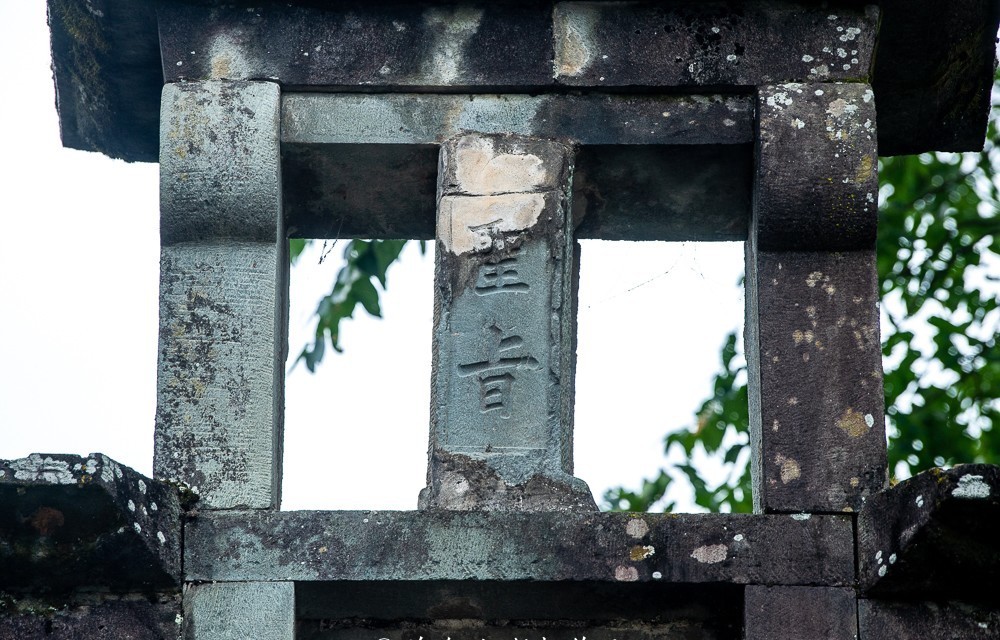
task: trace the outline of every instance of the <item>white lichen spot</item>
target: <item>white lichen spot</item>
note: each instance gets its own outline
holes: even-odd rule
[[[179,67],[183,65],[183,61],[177,61],[175,65]]]
[[[806,54],[802,56],[801,60],[804,62],[811,62],[815,60],[813,56]]]
[[[736,534],[733,538],[733,540],[737,542],[741,542],[745,539],[743,534]]]
[[[811,518],[811,514],[807,513],[798,513],[794,514],[790,514],[792,519],[798,521],[806,521]]]
[[[179,614],[175,614],[175,624],[179,626],[183,624],[183,616]]]
[[[813,93],[817,96],[821,96],[824,95],[824,91],[822,89],[818,89]]]
[[[55,484],[74,484],[76,480],[73,474],[69,463],[61,460],[56,460],[49,456],[43,457],[39,454],[32,454],[28,457],[10,462],[9,467],[14,473],[14,480],[31,481],[40,481]]]
[[[799,400],[796,396],[792,396],[788,398],[787,403],[790,406],[795,406],[799,404]]]
[[[838,39],[841,41],[853,41],[861,32],[860,28],[854,27],[847,27],[843,35]],[[840,30],[838,27],[838,31]]]
[[[844,64],[842,68],[843,68],[844,71],[848,71],[851,69],[851,65],[849,64]]]
[[[121,479],[123,477],[123,473],[119,465],[117,464],[113,464],[113,470],[115,475],[117,479]]]
[[[916,504],[918,508],[922,508],[924,504],[924,501],[923,496],[918,495],[915,500],[915,504]]]
[[[889,564],[893,564],[895,563],[897,559],[897,555],[894,553],[889,556]]]
[[[775,458],[775,463],[780,467],[780,479],[783,484],[787,484],[801,477],[801,469],[799,464],[795,459],[788,458],[781,454],[777,454]]]
[[[984,629],[988,629],[988,624],[984,622],[977,622],[977,626],[980,628]]]
[[[729,127],[735,126],[736,124],[737,123],[733,120],[728,118],[724,118],[723,121],[724,126]]]
[[[144,516],[148,517],[148,512],[146,506],[142,505],[140,508],[143,515]]]
[[[707,545],[699,547],[693,550],[690,556],[699,562],[705,564],[714,564],[722,562],[728,558],[728,549],[726,545],[722,544],[716,544],[714,545]]]
[[[839,32],[843,32],[844,31],[844,27],[840,26],[839,26],[835,29]]]
[[[129,511],[134,512],[136,508],[134,503],[130,498],[127,503],[127,507]]]
[[[767,105],[775,109],[780,110],[785,106],[789,106],[793,104],[793,100],[789,97],[787,93],[782,91],[783,92],[777,92],[773,95],[768,97],[766,101]]]
[[[837,56],[841,58],[846,58],[848,54],[846,50],[842,48],[837,48],[836,51]]]
[[[144,495],[146,494],[147,488],[145,482],[141,479],[139,479],[137,483],[140,492]]]
[[[389,74],[390,72],[391,74],[391,68],[387,65],[383,65],[379,70],[379,74],[384,76]]]
[[[139,523],[134,521],[133,526],[133,527],[137,533],[141,533],[142,529]]]
[[[882,564],[883,552],[880,550],[876,552],[875,556],[875,560],[878,564]]]
[[[883,565],[878,568],[878,574],[880,577],[884,577],[886,575],[887,571],[887,566]]]
[[[982,499],[990,497],[990,488],[981,475],[976,475],[968,474],[959,478],[958,485],[952,492],[952,496],[956,498],[967,499]]]
[[[652,545],[636,546],[632,551],[631,558],[633,561],[637,561],[647,559],[655,554],[655,549]]]
[[[866,103],[870,102],[873,99],[874,95],[872,90],[871,89],[867,89],[864,93],[862,97],[863,101]]]
[[[639,578],[637,569],[635,567],[627,566],[617,566],[615,569],[615,580],[622,582],[633,582],[638,581]]]
[[[827,19],[831,21],[836,21],[838,18],[838,16],[834,15],[830,14],[832,15],[828,15]]]
[[[851,64],[858,64],[859,62],[860,61],[856,58],[852,58],[851,60]]]
[[[155,502],[151,502],[150,505],[150,509],[153,513],[154,512],[158,511],[158,506]]]
[[[626,534],[635,539],[642,539],[649,531],[649,525],[641,518],[630,518],[626,524]]]
[[[791,124],[794,128],[799,129],[803,129],[805,126],[805,122],[798,118],[796,118],[792,120]]]
[[[406,31],[406,24],[397,20],[393,20],[392,23],[393,28],[398,32]]]
[[[658,580],[662,579],[662,573],[659,571],[655,571],[651,574],[653,579]]]
[[[806,278],[805,282],[809,288],[814,288],[823,278],[823,273],[819,271],[814,271],[809,274]]]
[[[864,415],[864,419],[865,423],[869,428],[873,427],[875,422],[874,417],[873,415],[869,413]]]
[[[166,540],[166,539],[162,531],[157,531],[156,536],[160,544],[165,544]]]
[[[719,34],[721,30],[720,29],[719,27],[712,27],[711,30],[714,34]]]
[[[738,60],[738,56],[734,54],[729,54],[726,59],[730,62],[735,62]]]

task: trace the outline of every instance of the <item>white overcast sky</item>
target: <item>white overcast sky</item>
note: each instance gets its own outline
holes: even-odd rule
[[[60,147],[54,102],[44,2],[0,1],[0,59],[7,61],[0,103],[3,142],[0,165],[4,225],[0,244],[0,458],[18,458],[31,452],[86,453],[100,451],[148,475],[151,471],[157,339],[158,236],[157,165],[127,163]],[[576,414],[576,474],[588,482],[597,497],[616,483],[635,486],[663,465],[661,440],[666,430],[687,426],[707,395],[725,334],[742,323],[743,297],[737,281],[742,269],[742,245],[588,243],[583,253]],[[422,257],[414,244],[389,272],[389,293],[383,298],[385,320],[355,319],[342,329],[345,356],[329,355],[316,376],[296,367],[287,382],[284,509],[413,509],[424,481],[428,424],[433,257]],[[316,250],[292,274],[290,352],[296,355],[310,332],[309,315],[337,269],[342,247],[336,246],[322,265]]]

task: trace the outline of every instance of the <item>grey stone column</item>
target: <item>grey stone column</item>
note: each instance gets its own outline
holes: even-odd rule
[[[788,84],[761,88],[758,101],[757,171],[751,232],[747,248],[747,319],[746,346],[749,369],[750,423],[755,510],[771,512],[839,512],[859,509],[865,498],[882,489],[887,479],[875,243],[877,220],[877,160],[873,93],[866,84]]]
[[[295,633],[294,582],[232,582],[190,585],[185,589],[184,608],[184,640],[293,640]]]
[[[854,640],[858,639],[857,603],[854,590],[849,588],[813,587],[769,587],[752,585],[745,588],[744,620],[744,640],[803,640],[807,639],[842,640]]]
[[[165,85],[162,95],[160,145],[161,212],[160,333],[154,471],[156,479],[184,482],[200,495],[201,509],[277,508],[280,500],[284,365],[286,350],[287,284],[287,245],[282,222],[279,138],[279,87],[275,83],[213,81]]]
[[[586,484],[571,475],[576,278],[570,207],[573,149],[557,142],[513,136],[464,135],[441,146],[439,173],[430,457],[427,488],[421,493],[421,508],[524,510],[592,510],[596,508]]]

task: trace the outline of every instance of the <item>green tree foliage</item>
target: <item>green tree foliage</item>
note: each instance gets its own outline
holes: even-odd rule
[[[994,108],[984,153],[959,154],[940,153],[886,158],[880,161],[880,221],[877,252],[882,301],[886,412],[889,440],[889,469],[901,478],[931,467],[967,462],[1000,463],[1000,352],[997,348],[1000,296],[997,292],[1000,267],[1000,145],[998,110]],[[729,334],[722,349],[722,371],[715,376],[713,395],[700,406],[694,426],[665,436],[665,452],[684,462],[668,464],[637,490],[611,489],[604,496],[606,508],[630,511],[669,510],[674,506],[663,497],[675,478],[685,477],[693,487],[695,503],[711,511],[751,511],[746,373],[736,334]],[[728,475],[721,483],[711,485],[689,461],[699,452],[721,461]]]
[[[342,350],[339,339],[340,321],[353,316],[354,311],[359,303],[370,315],[381,317],[378,291],[375,286],[376,281],[385,291],[387,268],[399,257],[406,240],[352,240],[347,242],[343,253],[344,263],[340,269],[330,292],[319,301],[315,314],[317,322],[314,341],[303,348],[296,361],[303,361],[312,373],[324,357],[327,341],[338,353]],[[290,258],[293,264],[297,261],[310,240],[294,239],[290,241]]]

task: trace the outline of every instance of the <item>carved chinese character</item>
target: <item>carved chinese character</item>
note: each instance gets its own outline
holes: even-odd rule
[[[509,257],[492,264],[486,264],[480,267],[479,277],[474,288],[477,295],[484,296],[499,293],[525,291],[529,290],[529,285],[521,280],[517,268],[517,257]]]
[[[504,334],[506,333],[496,324],[486,327],[489,341],[489,350],[486,360],[458,366],[458,376],[463,377],[478,375],[481,398],[481,413],[498,411],[501,418],[509,418],[511,414],[511,405],[513,401],[513,383],[515,379],[513,372],[519,370],[538,370],[541,366],[538,360],[527,354],[519,354],[524,342],[521,336]]]

